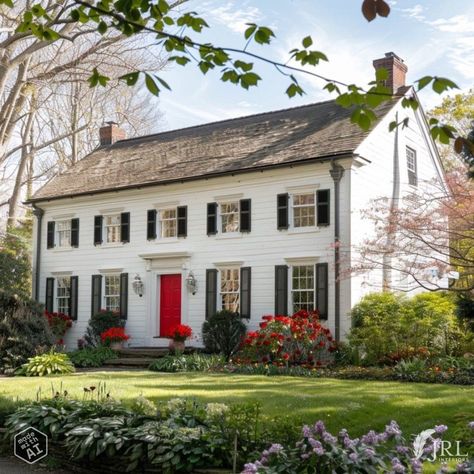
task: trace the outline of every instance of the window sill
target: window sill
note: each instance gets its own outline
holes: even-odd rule
[[[150,243],[155,244],[168,244],[177,243],[181,240],[179,238],[171,237],[169,238],[159,238],[151,240],[149,240]]]
[[[288,234],[293,234],[312,233],[316,233],[320,231],[321,229],[318,227],[301,227],[297,228],[289,228],[287,231]]]
[[[123,247],[124,245],[124,243],[120,242],[116,243],[107,243],[95,246],[97,247],[95,248],[116,248]]]
[[[216,234],[215,239],[217,240],[236,239],[244,237],[242,232],[232,232],[230,233],[224,233]]]
[[[76,247],[72,247],[71,246],[67,247],[56,247],[52,249],[48,249],[51,250],[55,253],[65,252],[69,252],[73,250]]]

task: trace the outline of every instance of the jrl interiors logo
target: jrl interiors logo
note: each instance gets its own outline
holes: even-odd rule
[[[461,441],[450,441],[437,438],[433,438],[433,434],[439,434],[445,431],[446,427],[441,426],[436,429],[428,429],[423,431],[417,435],[413,443],[413,450],[416,459],[420,459],[423,455],[430,455],[427,460],[431,462],[443,462],[454,461],[460,463],[466,461],[468,457],[468,454],[462,454]]]
[[[45,434],[33,427],[29,427],[16,434],[14,438],[14,452],[15,456],[29,464],[33,464],[48,455],[48,438]]]

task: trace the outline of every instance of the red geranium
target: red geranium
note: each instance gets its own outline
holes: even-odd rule
[[[126,334],[124,328],[120,327],[113,327],[100,334],[101,339],[104,344],[109,345],[110,343],[126,341],[131,337]]]
[[[63,313],[59,312],[51,312],[45,311],[44,314],[47,320],[53,334],[57,340],[56,344],[64,344],[63,338],[66,332],[72,325],[72,319],[67,315]]]
[[[167,337],[174,340],[175,341],[179,342],[183,342],[187,339],[192,336],[192,331],[191,327],[181,324],[179,324],[171,328]]]

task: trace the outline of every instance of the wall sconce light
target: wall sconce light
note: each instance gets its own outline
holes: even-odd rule
[[[144,284],[139,274],[136,274],[132,283],[132,286],[135,293],[141,297],[143,296],[144,290]]]
[[[197,289],[197,282],[192,272],[190,272],[186,278],[186,284],[188,291],[190,291],[193,295],[196,293]]]

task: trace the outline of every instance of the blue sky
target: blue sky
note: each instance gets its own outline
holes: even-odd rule
[[[404,59],[408,67],[408,83],[427,74],[449,77],[464,90],[474,87],[474,4],[473,0],[425,1],[391,0],[392,13],[387,19],[379,18],[368,24],[360,12],[361,0],[246,0],[190,0],[183,8],[195,10],[206,18],[211,27],[201,38],[222,46],[242,47],[244,43],[243,34],[245,23],[251,22],[272,27],[277,37],[270,46],[262,47],[256,44],[251,47],[251,51],[286,62],[289,50],[298,45],[304,36],[311,35],[314,41],[314,47],[328,54],[329,62],[318,66],[314,71],[329,77],[350,83],[365,84],[373,78],[372,60],[391,50]],[[325,100],[331,97],[322,89],[322,83],[302,75],[298,77],[308,94],[300,98],[288,99],[284,93],[289,80],[270,67],[256,63],[256,70],[264,79],[259,87],[246,91],[228,83],[221,83],[218,75],[211,72],[205,77],[192,64],[186,67],[172,66],[162,73],[162,77],[169,82],[173,90],[163,92],[156,104],[164,116],[157,125],[157,129],[166,130]],[[440,99],[432,93],[422,93],[421,99],[426,109],[435,105]]]

